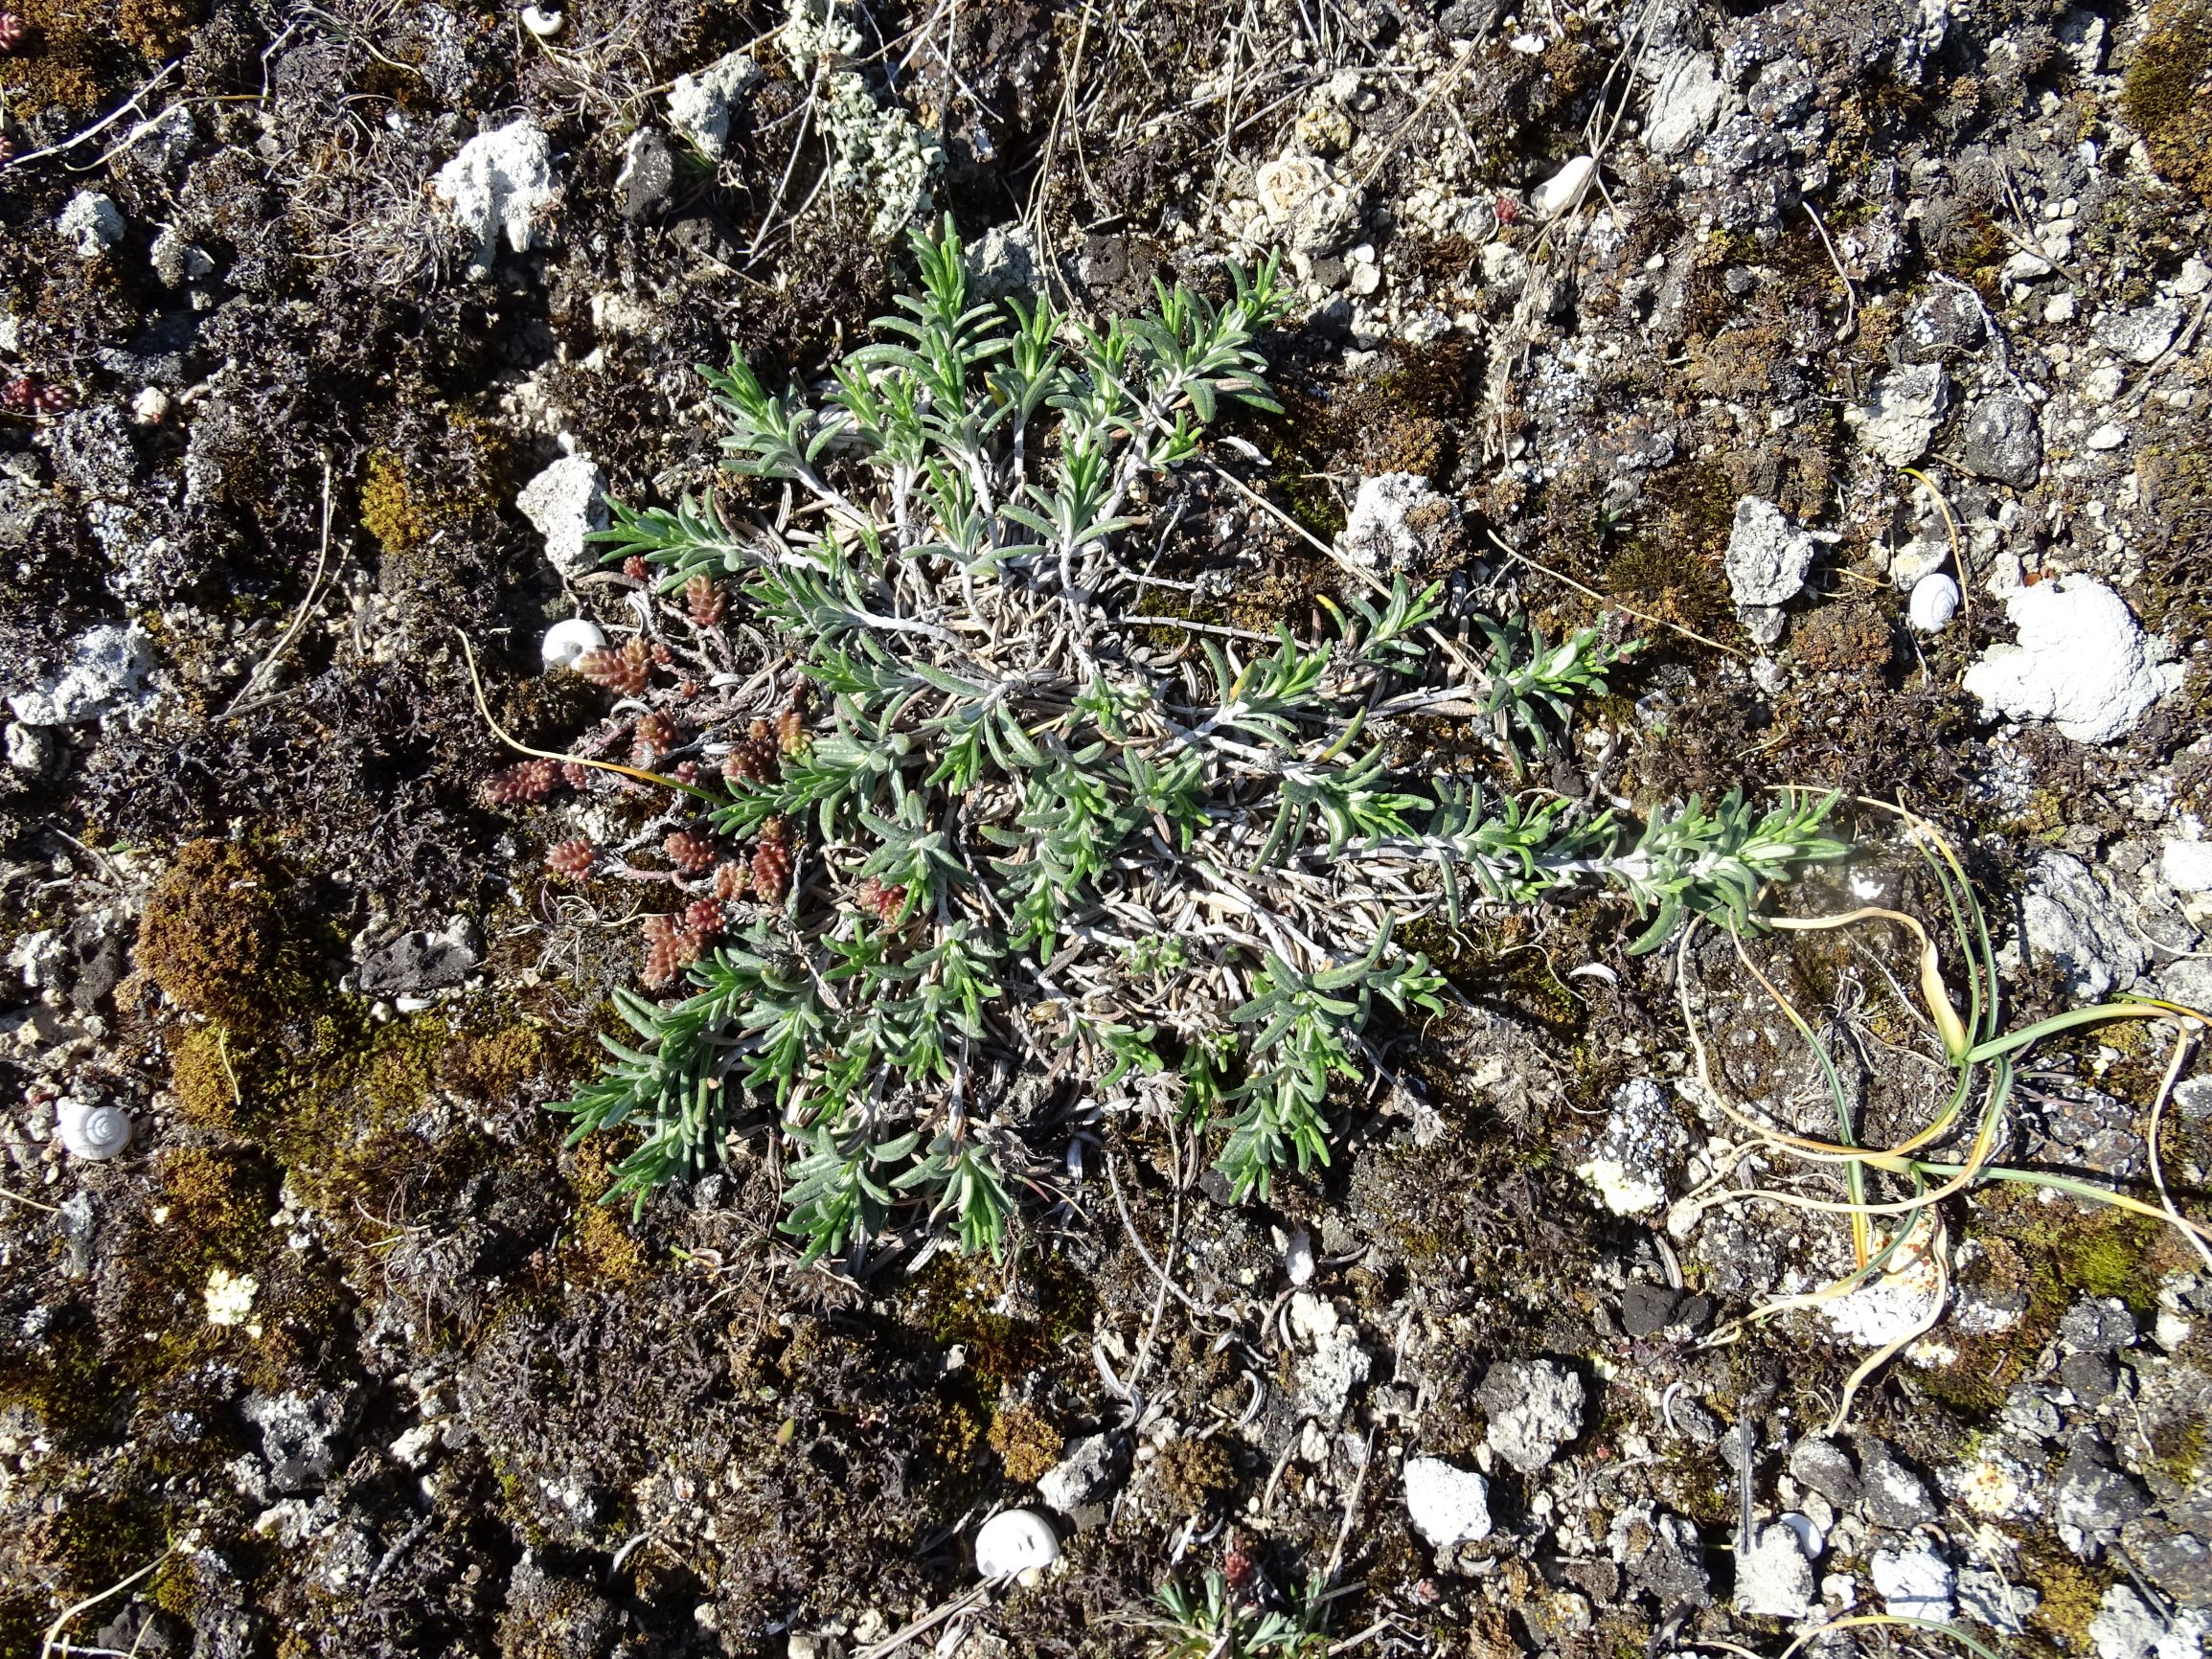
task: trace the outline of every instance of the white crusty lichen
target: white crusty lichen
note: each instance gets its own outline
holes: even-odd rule
[[[818,68],[829,69],[858,54],[865,40],[859,29],[841,13],[836,0],[789,0],[782,44],[795,70],[810,80]]]
[[[251,1323],[253,1306],[260,1287],[257,1281],[249,1275],[236,1275],[219,1265],[212,1270],[203,1293],[208,1324],[219,1327],[248,1326],[249,1334],[258,1334],[258,1326]]]
[[[834,188],[858,193],[877,205],[871,228],[878,237],[895,236],[927,211],[931,204],[931,183],[944,166],[945,152],[936,138],[895,102],[879,102],[864,76],[845,64],[864,44],[860,31],[841,14],[837,0],[791,0],[781,43],[796,73],[816,86],[822,122],[835,154],[831,176]]]

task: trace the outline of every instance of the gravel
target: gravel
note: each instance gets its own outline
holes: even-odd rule
[[[2061,1342],[2079,1352],[2111,1354],[2134,1346],[2139,1336],[2134,1317],[2124,1303],[2115,1298],[2084,1298],[2074,1303],[2061,1319],[2058,1334]]]
[[[1878,1525],[1902,1532],[1935,1521],[1941,1513],[1925,1482],[1902,1463],[1886,1443],[1869,1436],[1858,1439],[1861,1497],[1866,1513]]]
[[[2183,1606],[2212,1610],[2212,1545],[2198,1534],[2186,1531],[2160,1515],[2145,1515],[2125,1522],[2121,1530],[2121,1540],[2130,1560],[2156,1586]]]
[[[2084,1432],[2075,1438],[2058,1476],[2054,1511],[2061,1522],[2087,1534],[2114,1534],[2126,1523],[2143,1515],[2151,1509],[2149,1495],[2132,1476],[2113,1466],[2108,1450],[2092,1433]]]
[[[2087,1630],[2098,1659],[2198,1659],[2207,1635],[2212,1635],[2212,1618],[2193,1610],[2181,1610],[2169,1623],[2131,1586],[2119,1583],[2107,1588]]]
[[[2003,1636],[2018,1637],[2027,1635],[2029,1619],[2041,1602],[2041,1593],[2026,1585],[2010,1581],[1999,1574],[1983,1567],[1968,1565],[1957,1572],[1955,1589],[1958,1614]]]
[[[2023,489],[2033,487],[2042,465],[2041,432],[2035,408],[2021,398],[2008,394],[1994,394],[1976,399],[1969,408],[1960,438],[1960,458],[1971,472]]]
[[[2166,300],[2125,311],[2108,312],[2098,319],[2094,329],[2096,340],[2134,365],[2150,365],[2165,352],[2179,330],[2185,314],[2178,302]]]
[[[2170,839],[2164,843],[2160,860],[2160,876],[2177,893],[2189,894],[2212,893],[2212,841]]]
[[[1060,1462],[1036,1482],[1040,1499],[1052,1509],[1067,1515],[1104,1496],[1118,1481],[1127,1465],[1124,1443],[1118,1436],[1102,1433],[1083,1437],[1071,1444]]]
[[[251,1394],[242,1404],[242,1417],[260,1431],[270,1489],[290,1494],[319,1487],[330,1477],[338,1458],[338,1444],[347,1425],[348,1412],[340,1398],[329,1392],[290,1392],[275,1395]]]
[[[1798,1482],[1842,1508],[1857,1504],[1863,1490],[1858,1468],[1848,1450],[1831,1439],[1809,1435],[1798,1441],[1789,1453],[1789,1470]]]
[[[1324,1296],[1301,1289],[1291,1296],[1288,1318],[1292,1331],[1306,1347],[1297,1359],[1295,1405],[1300,1415],[1330,1425],[1341,1418],[1355,1389],[1369,1376],[1375,1356],[1358,1341],[1356,1326],[1342,1320],[1334,1304]]]

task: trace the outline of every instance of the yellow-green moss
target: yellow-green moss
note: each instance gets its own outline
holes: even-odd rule
[[[228,1034],[220,1025],[197,1025],[175,1034],[171,1042],[171,1085],[180,1114],[194,1125],[236,1134],[244,1127],[244,1102],[230,1056]]]
[[[2212,109],[2207,109],[2207,93],[2212,93],[2212,0],[2157,0],[2151,9],[2144,38],[2126,73],[2120,107],[2129,122],[2141,133],[2159,173],[2212,204]]]
[[[74,1493],[60,1511],[35,1515],[16,1541],[22,1555],[58,1574],[73,1596],[94,1594],[161,1556],[167,1545],[160,1515],[136,1493],[108,1494]]]
[[[477,1035],[465,1034],[455,1039],[443,1061],[443,1082],[457,1092],[487,1103],[506,1102],[535,1079],[543,1076],[556,1061],[554,1047],[540,1025],[520,1023]]]
[[[1651,511],[1604,568],[1596,584],[1608,597],[1625,601],[1646,613],[1702,633],[1733,625],[1733,607],[1727,590],[1722,556],[1729,538],[1739,489],[1719,465],[1701,460],[1672,468],[1654,477],[1647,491]]]
[[[1986,1189],[1973,1231],[2009,1240],[2018,1248],[2031,1308],[2020,1336],[2025,1340],[2041,1334],[2081,1296],[2118,1298],[2141,1318],[2154,1316],[2162,1275],[2189,1260],[2169,1227],[2161,1220],[2080,1201],[2044,1202],[2025,1188]]]
[[[1205,1508],[1215,1499],[1235,1489],[1238,1470],[1228,1451],[1220,1440],[1178,1438],[1161,1448],[1155,1465],[1162,1489],[1180,1511],[1193,1513]]]
[[[308,987],[305,953],[280,903],[281,875],[268,860],[243,847],[202,840],[187,843],[148,898],[136,944],[136,961],[173,1004],[240,1031],[267,1029]]]
[[[186,1146],[166,1150],[158,1161],[156,1178],[169,1212],[163,1233],[198,1263],[232,1266],[250,1259],[267,1239],[268,1218],[274,1208],[275,1183],[268,1170],[242,1148]]]
[[[1052,1358],[1064,1339],[1088,1330],[1096,1308],[1096,1293],[1086,1278],[1063,1262],[1049,1258],[1026,1267],[1040,1317],[1028,1320],[991,1310],[1000,1294],[989,1258],[941,1255],[921,1277],[921,1306],[930,1337],[944,1346],[962,1345],[969,1369],[988,1387],[1015,1383]]]
[[[1033,1484],[1059,1463],[1064,1437],[1037,1406],[1023,1402],[995,1414],[987,1436],[991,1447],[997,1452],[1007,1478],[1017,1483]]]
[[[2069,1652],[2088,1652],[2091,1648],[2087,1628],[2100,1609],[2102,1596],[2111,1580],[2089,1570],[2070,1557],[2057,1550],[2030,1550],[2022,1576],[2040,1590],[2041,1601],[2030,1619],[2031,1629],[2063,1642]]]
[[[359,519],[388,553],[403,555],[422,550],[442,530],[465,534],[477,514],[498,511],[507,475],[507,443],[499,432],[489,423],[462,411],[447,411],[445,470],[430,474],[411,466],[403,454],[389,446],[373,449],[366,462],[359,496]]]
[[[407,552],[426,540],[432,527],[428,513],[418,501],[403,462],[392,451],[379,449],[369,455],[359,499],[360,521],[387,551]]]
[[[564,1248],[572,1273],[600,1282],[618,1284],[632,1284],[647,1276],[650,1261],[627,1225],[627,1206],[610,1206],[602,1201],[611,1177],[612,1154],[599,1140],[589,1140],[577,1147],[568,1177],[578,1202],[564,1232]]]

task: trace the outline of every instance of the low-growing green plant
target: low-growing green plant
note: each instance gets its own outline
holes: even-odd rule
[[[1235,271],[1224,302],[1163,285],[1145,315],[1091,326],[1036,300],[976,304],[951,224],[914,240],[923,287],[839,366],[824,398],[769,390],[741,359],[710,373],[729,469],[783,487],[773,516],[741,515],[718,498],[614,511],[608,557],[650,569],[664,595],[730,581],[796,667],[810,701],[787,707],[783,744],[737,737],[722,782],[660,778],[696,806],[693,835],[764,841],[774,868],[673,1003],[618,994],[635,1041],[612,1043],[605,1074],[564,1105],[579,1135],[628,1126],[644,1137],[616,1169],[617,1193],[711,1169],[746,1113],[772,1110],[795,1148],[787,1226],[814,1257],[863,1241],[903,1212],[948,1217],[969,1248],[996,1247],[1031,1161],[1021,1133],[1063,1079],[1170,1102],[1220,1137],[1220,1162],[1237,1194],[1266,1193],[1276,1174],[1328,1162],[1331,1079],[1359,1079],[1379,1063],[1367,1033],[1374,1014],[1441,1011],[1447,988],[1423,956],[1393,943],[1395,916],[1479,899],[1521,904],[1575,886],[1612,885],[1651,919],[1638,949],[1657,945],[1689,915],[1747,926],[1762,885],[1844,849],[1820,831],[1831,802],[1794,795],[1765,811],[1735,796],[1630,824],[1551,798],[1502,798],[1477,776],[1408,778],[1392,767],[1377,731],[1449,706],[1512,761],[1562,737],[1575,700],[1633,649],[1586,627],[1553,645],[1520,622],[1473,618],[1483,648],[1473,653],[1441,635],[1442,587],[1378,582],[1330,611],[1329,637],[1311,639],[1146,615],[1142,594],[1176,584],[1132,563],[1146,511],[1227,403],[1273,409],[1258,342],[1286,307],[1275,264]]]
[[[1155,1597],[1164,1614],[1151,1650],[1155,1659],[1318,1659],[1330,1647],[1324,1629],[1326,1603],[1319,1581],[1309,1581],[1294,1612],[1266,1608],[1246,1595],[1240,1595],[1220,1569],[1208,1570],[1201,1589],[1195,1592],[1172,1578]]]

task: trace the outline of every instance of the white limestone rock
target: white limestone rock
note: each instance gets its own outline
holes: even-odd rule
[[[1404,1465],[1404,1499],[1413,1528],[1433,1549],[1445,1550],[1463,1542],[1477,1541],[1490,1535],[1494,1524],[1489,1511],[1487,1480],[1437,1458],[1414,1458]]]
[[[2134,364],[2147,365],[2162,356],[2179,330],[2185,314],[2180,305],[2174,300],[2164,300],[2128,310],[2109,312],[2099,318],[2094,330],[2099,342]]]
[[[2082,742],[2107,742],[2125,735],[2161,696],[2180,684],[2182,669],[2167,662],[2117,594],[2088,577],[2076,575],[2016,589],[2004,601],[2019,643],[1992,646],[1964,677],[1964,687],[1982,701],[1985,716],[2051,720],[2066,736]]]
[[[1953,1568],[1924,1540],[1916,1540],[1907,1548],[1878,1551],[1869,1565],[1875,1588],[1890,1616],[1947,1624],[1953,1616],[1955,1576]]]
[[[1859,444],[1891,467],[1910,466],[1925,453],[1949,406],[1949,381],[1941,365],[1931,363],[1902,367],[1886,373],[1876,381],[1872,398],[1866,403],[1848,407],[1844,413],[1845,421],[1855,429]]]
[[[2149,965],[2148,951],[2140,941],[2132,904],[2106,887],[2084,862],[2064,852],[2046,851],[2039,860],[2021,904],[2022,923],[2030,955],[2054,965],[2071,992],[2089,1001],[2131,987]]]
[[[1813,1572],[1796,1530],[1780,1523],[1759,1527],[1749,1548],[1738,1553],[1735,1605],[1741,1615],[1795,1620],[1806,1617],[1816,1604]]]
[[[592,572],[600,560],[585,537],[589,533],[605,529],[609,520],[604,494],[605,480],[601,468],[586,456],[573,455],[557,461],[535,476],[518,494],[516,507],[544,537],[546,557],[564,577],[575,580]]]
[[[152,665],[152,641],[137,625],[103,624],[78,638],[72,664],[53,682],[9,696],[8,703],[16,720],[33,727],[70,726],[100,719],[121,709],[143,705],[150,699],[144,690],[145,679]]]
[[[1714,126],[1732,99],[1711,53],[1687,52],[1663,60],[1655,73],[1642,137],[1645,148],[1657,157],[1670,158],[1682,154]]]
[[[2160,863],[2160,874],[2166,885],[2178,893],[2198,894],[2212,892],[2212,841],[2170,839],[2164,843]]]
[[[1454,504],[1431,488],[1425,476],[1408,472],[1391,472],[1362,479],[1356,494],[1342,537],[1343,553],[1354,562],[1385,575],[1413,570],[1428,562],[1440,552],[1458,516]]]
[[[1316,259],[1339,252],[1356,239],[1361,222],[1361,191],[1352,176],[1322,158],[1293,148],[1259,167],[1253,180],[1255,206],[1243,228],[1243,239],[1256,243],[1278,239],[1288,252]]]
[[[126,222],[114,201],[104,193],[81,190],[71,198],[56,220],[58,233],[71,241],[79,257],[89,260],[99,258],[123,240]]]
[[[1610,1212],[1625,1216],[1656,1211],[1668,1199],[1667,1177],[1670,1164],[1681,1150],[1686,1138],[1670,1106],[1664,1087],[1650,1079],[1636,1079],[1623,1084],[1611,1095],[1609,1118],[1591,1158],[1577,1166],[1576,1173],[1593,1188]]]
[[[1738,605],[1774,606],[1785,603],[1801,590],[1815,555],[1813,534],[1793,523],[1775,504],[1751,495],[1739,501],[1724,560],[1733,598]]]
[[[472,276],[483,277],[491,270],[502,232],[513,252],[526,252],[534,245],[536,222],[558,194],[551,146],[544,132],[527,116],[470,140],[432,179],[433,193],[447,205],[456,222],[475,238],[476,246],[469,269]]]

